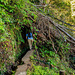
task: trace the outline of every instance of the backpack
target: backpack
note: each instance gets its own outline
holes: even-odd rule
[[[28,37],[32,37],[33,36],[29,33],[28,32]]]

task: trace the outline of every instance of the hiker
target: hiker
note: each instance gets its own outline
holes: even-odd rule
[[[29,31],[26,35],[26,39],[28,39],[29,46],[30,50],[32,49],[33,39],[32,33],[30,32]]]

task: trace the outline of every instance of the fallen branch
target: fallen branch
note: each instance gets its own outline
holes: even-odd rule
[[[36,7],[44,7],[49,6],[47,4],[45,5],[33,5]]]
[[[60,25],[51,20],[51,18],[46,16],[47,19],[56,27],[65,34],[74,41],[75,41],[75,39],[69,34],[57,25]]]
[[[65,31],[59,27],[57,25],[57,28],[65,34],[74,41],[75,41],[75,39],[69,34]]]
[[[57,50],[55,49],[53,40],[51,39],[51,36],[50,36],[50,26],[49,26],[49,38],[51,40],[53,49],[54,49],[55,53],[57,53]],[[50,25],[50,24],[49,24]]]
[[[75,42],[71,40],[67,39],[66,38],[67,41],[73,44],[75,44]]]
[[[57,30],[65,42],[66,42],[66,41],[62,34],[56,26],[56,28]]]
[[[75,30],[65,27],[62,26],[58,24],[58,26],[62,27],[63,29],[67,29],[73,31],[75,31]]]

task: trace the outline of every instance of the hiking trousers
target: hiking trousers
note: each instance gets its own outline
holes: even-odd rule
[[[33,39],[28,39],[29,47],[31,49],[32,49]]]

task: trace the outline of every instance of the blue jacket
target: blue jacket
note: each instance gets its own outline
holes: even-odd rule
[[[27,35],[26,33],[27,39],[33,39],[32,33],[30,33],[31,37],[28,37],[28,33]]]

